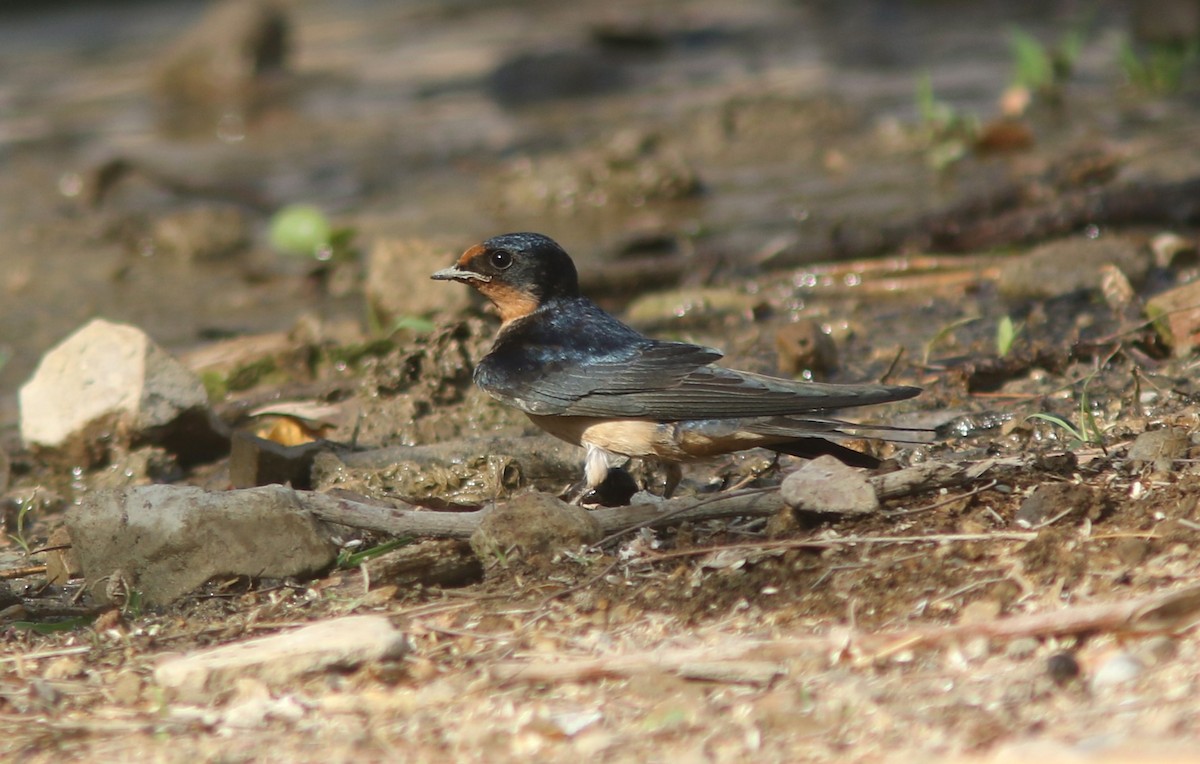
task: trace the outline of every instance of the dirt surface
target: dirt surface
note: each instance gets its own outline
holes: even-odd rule
[[[1195,334],[1185,306],[1152,325],[1145,303],[1197,278],[1196,70],[1186,62],[1178,89],[1151,88],[1122,51],[1152,59],[1123,4],[1001,4],[623,2],[338,4],[304,0],[283,4],[291,53],[279,60],[272,16],[245,16],[204,33],[191,3],[10,9],[0,27],[0,159],[0,322],[0,479],[5,523],[0,664],[0,751],[15,760],[290,761],[406,760],[791,761],[1191,761],[1200,735],[1200,645],[1195,636],[1200,533]],[[560,495],[578,478],[568,445],[531,469],[486,449],[367,464],[376,449],[476,444],[532,434],[531,424],[472,387],[470,373],[499,324],[485,307],[417,276],[366,289],[373,273],[405,273],[505,230],[542,230],[575,254],[587,292],[645,332],[725,349],[727,366],[769,373],[923,386],[922,397],[865,414],[875,421],[938,431],[932,442],[857,444],[885,459],[884,471],[935,462],[986,465],[973,480],[889,499],[872,515],[732,518],[629,531],[608,542],[528,559],[499,549],[476,560],[463,542],[415,540],[362,566],[352,558],[315,580],[220,579],[165,608],[146,609],[129,590],[106,606],[65,556],[64,510],[96,491],[155,482],[230,488],[229,459],[197,465],[118,431],[86,432],[88,464],[21,445],[15,393],[47,348],[94,315],[139,325],[203,378],[217,414],[231,426],[289,444],[323,436],[342,446],[303,476],[314,486],[449,511],[489,506],[528,491]],[[154,675],[160,661],[341,616],[381,614],[409,637],[405,655],[274,681],[255,675],[195,698],[168,691]],[[269,246],[271,214],[304,201],[354,233],[347,256],[321,260],[280,255]],[[772,490],[800,461],[756,451],[688,467],[679,494],[700,499],[736,487]],[[1014,27],[1053,47],[1073,32],[1083,40],[1070,72],[1044,85],[1014,89]],[[192,78],[213,48],[242,50],[243,39],[262,54],[248,79]],[[384,535],[339,528],[348,554],[391,541]],[[651,464],[630,468],[652,491],[663,479]],[[926,71],[934,97],[918,95]]]

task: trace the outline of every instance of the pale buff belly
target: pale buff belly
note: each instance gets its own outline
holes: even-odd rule
[[[674,461],[689,461],[764,445],[767,439],[760,435],[717,424],[709,427],[691,423],[658,422],[643,420],[610,420],[595,418],[527,415],[531,421],[550,434],[570,443],[598,448],[610,453],[634,457],[653,457]]]

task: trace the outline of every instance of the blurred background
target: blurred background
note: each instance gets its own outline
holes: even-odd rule
[[[13,394],[46,349],[93,315],[136,324],[175,351],[236,334],[291,330],[300,323],[427,327],[452,288],[426,284],[423,276],[478,239],[508,230],[538,230],[556,238],[582,262],[595,293],[617,303],[649,285],[712,281],[852,255],[893,254],[886,236],[873,248],[869,233],[974,198],[1014,176],[1038,173],[1067,157],[1100,156],[1100,173],[1165,180],[1196,175],[1196,65],[1200,2],[994,2],[613,0],[495,2],[479,0],[212,2],[10,2],[0,5],[0,384],[6,423],[14,419]],[[394,240],[425,243],[395,255]]]

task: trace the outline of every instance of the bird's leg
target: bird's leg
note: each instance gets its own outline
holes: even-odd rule
[[[570,491],[575,494],[570,503],[580,505],[583,500],[593,494],[608,476],[610,467],[609,453],[603,449],[591,443],[584,443],[586,450],[583,485]]]
[[[669,499],[682,480],[683,473],[682,466],[676,462],[665,462],[662,464],[665,474],[665,482],[663,494],[663,499]]]

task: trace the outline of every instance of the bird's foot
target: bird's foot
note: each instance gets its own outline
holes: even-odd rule
[[[574,497],[569,500],[571,504],[612,507],[626,506],[634,494],[638,493],[639,487],[630,473],[622,468],[611,468],[599,485],[591,486],[586,481],[582,481],[571,488],[566,495]]]

